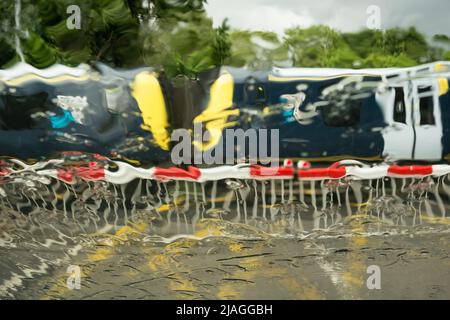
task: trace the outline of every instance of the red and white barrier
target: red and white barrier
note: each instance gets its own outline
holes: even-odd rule
[[[282,166],[269,167],[252,164],[239,164],[232,166],[220,166],[209,168],[198,168],[191,165],[185,169],[177,167],[164,168],[156,167],[147,169],[135,167],[125,162],[114,162],[117,168],[114,172],[94,161],[85,166],[80,167],[72,166],[64,167],[62,161],[54,160],[44,163],[37,163],[33,165],[27,165],[17,160],[10,161],[15,164],[19,164],[22,168],[18,170],[14,170],[3,162],[0,168],[0,179],[24,172],[34,172],[39,175],[55,178],[69,184],[75,184],[78,180],[89,181],[104,181],[116,184],[125,184],[137,178],[161,181],[186,181],[199,182],[216,181],[226,179],[277,180],[287,180],[297,178],[304,181],[349,179],[353,180],[364,180],[379,179],[384,177],[403,178],[420,178],[429,176],[438,177],[450,174],[450,165],[415,165],[405,166],[381,164],[372,166],[353,160],[349,160],[337,162],[328,167],[322,168],[312,168],[308,162],[300,161],[295,170],[291,161],[285,161]],[[57,169],[46,169],[47,165],[57,164]]]
[[[340,179],[345,178],[355,180],[364,180],[379,179],[384,177],[403,178],[420,178],[430,176],[437,177],[450,174],[450,165],[414,165],[404,166],[381,164],[374,166],[369,166],[357,161],[351,160],[335,162],[334,164],[327,168],[309,169],[300,168],[297,172],[299,179],[304,180]]]

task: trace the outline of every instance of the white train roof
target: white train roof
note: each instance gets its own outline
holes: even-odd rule
[[[269,74],[269,78],[278,78],[282,79],[293,78],[302,78],[323,79],[337,77],[357,75],[366,76],[392,76],[411,73],[415,74],[423,72],[432,72],[447,73],[446,76],[450,73],[450,62],[441,61],[408,68],[389,68],[367,69],[322,68],[273,68]],[[26,75],[35,75],[45,79],[49,79],[61,76],[81,77],[85,77],[90,73],[94,71],[90,66],[83,64],[76,67],[70,67],[59,64],[43,69],[36,68],[29,64],[21,62],[8,69],[0,69],[0,81],[8,81],[16,79]],[[245,78],[251,75],[260,78],[265,78],[268,72],[254,72],[242,69],[226,67],[236,78]],[[114,70],[113,74],[118,74],[126,78],[134,74],[138,69],[129,71],[118,71],[110,68],[102,67],[102,64],[98,64],[100,71],[111,75],[110,72],[105,72],[105,70]]]
[[[272,68],[271,76],[283,78],[327,78],[356,75],[371,76],[388,76],[411,72],[417,73],[420,72],[437,72],[450,71],[450,62],[437,62],[428,64],[405,68],[385,68],[363,69],[328,68]]]
[[[29,64],[21,62],[16,64],[12,68],[0,70],[0,80],[7,81],[11,80],[30,74],[36,75],[43,78],[52,78],[64,75],[68,76],[77,77],[85,76],[90,69],[88,65],[82,64],[77,67],[70,67],[59,64],[52,65],[52,66],[44,69],[40,69],[36,68]]]

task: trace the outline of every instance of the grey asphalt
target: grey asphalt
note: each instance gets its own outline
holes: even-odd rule
[[[15,297],[19,299],[450,299],[450,238],[448,232],[408,235],[362,236],[358,235],[324,239],[315,238],[299,240],[270,238],[255,240],[242,240],[227,238],[208,238],[203,240],[180,239],[164,246],[149,242],[135,241],[131,238],[92,247],[86,252],[75,257],[70,263],[80,266],[81,272],[81,288],[72,290],[67,287],[67,266],[63,265],[44,276],[28,281]],[[378,266],[380,271],[380,288],[369,288],[366,280],[373,274],[368,272],[369,266]]]

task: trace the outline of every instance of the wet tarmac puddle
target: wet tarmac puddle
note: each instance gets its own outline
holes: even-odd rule
[[[49,185],[35,183],[2,185],[5,195],[1,198],[0,231],[0,296],[4,299],[311,299],[450,298],[449,223],[448,209],[449,191],[446,177],[439,179],[384,179],[373,181],[336,181],[302,182],[287,180],[266,182],[229,180],[209,183],[136,181],[122,186],[91,182],[73,186],[56,181]],[[378,266],[382,273],[382,290],[368,290],[368,266]],[[79,271],[79,290],[67,284],[73,280],[73,270]]]

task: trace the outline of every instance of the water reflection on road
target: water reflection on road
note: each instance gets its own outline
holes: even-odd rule
[[[272,181],[236,180],[202,183],[136,180],[126,185],[113,185],[98,181],[69,186],[55,179],[50,186],[36,181],[32,183],[2,185],[0,224],[0,297],[5,298],[93,298],[197,299],[208,298],[288,298],[295,299],[348,298],[415,298],[449,298],[449,273],[448,245],[449,217],[448,212],[449,197],[448,176],[438,179],[383,179],[371,181],[334,181],[302,182],[291,180]],[[366,290],[367,265],[374,264],[386,270],[385,295]],[[68,265],[80,265],[82,289],[72,291],[66,286]],[[407,290],[416,279],[404,270],[420,273],[422,291]],[[433,266],[433,272],[427,272],[428,266]]]

